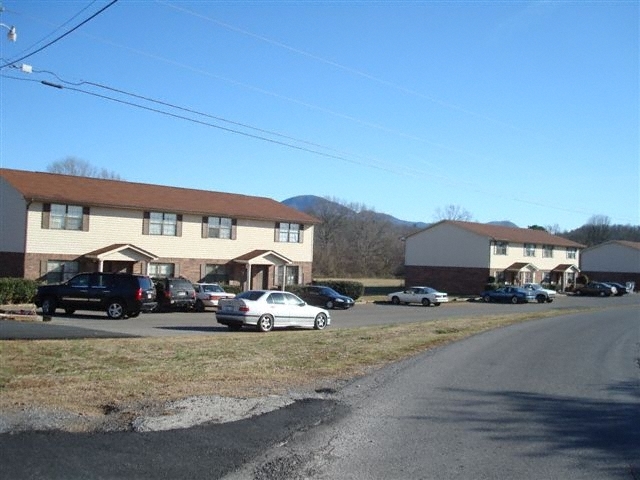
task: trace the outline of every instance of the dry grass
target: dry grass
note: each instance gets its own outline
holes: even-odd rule
[[[223,335],[163,338],[14,341],[0,341],[0,410],[30,407],[54,407],[85,415],[101,415],[108,407],[138,402],[173,400],[194,395],[213,395],[237,397],[251,397],[283,393],[291,389],[309,388],[361,375],[370,370],[446,343],[497,327],[534,319],[555,316],[558,312],[549,311],[474,318],[462,318],[388,326],[318,331],[280,331],[264,334],[241,332]]]

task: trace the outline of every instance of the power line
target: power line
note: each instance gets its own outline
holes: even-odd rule
[[[113,5],[119,1],[117,0],[112,0],[109,4],[104,7],[74,27],[43,46],[34,51],[15,60],[9,63],[5,63],[4,65],[0,66],[0,70],[5,68],[11,65],[22,61],[38,53],[57,42],[63,38],[67,36],[100,14]]]

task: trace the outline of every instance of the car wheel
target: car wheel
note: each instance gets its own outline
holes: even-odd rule
[[[318,330],[322,330],[323,329],[327,326],[327,317],[324,313],[320,313],[315,317],[314,324],[314,329]]]
[[[56,303],[54,299],[50,297],[48,297],[43,299],[42,306],[42,311],[44,315],[52,315],[55,313],[56,307]]]
[[[257,326],[258,331],[263,332],[268,332],[272,330],[274,322],[274,318],[270,315],[265,314],[260,317],[258,321]]]
[[[332,300],[328,300],[325,305],[327,309],[332,309],[334,308],[334,304]]]
[[[125,311],[125,307],[124,303],[120,300],[113,300],[108,303],[107,309],[107,314],[110,319],[120,319],[124,317]]]
[[[65,312],[67,315],[71,315],[76,311],[74,310],[76,309],[67,307],[66,309],[65,307]]]
[[[516,296],[512,296],[514,297],[511,297],[511,303],[513,304],[517,304],[519,300],[518,299]]]
[[[540,294],[541,295],[537,295],[536,299],[538,303],[545,303],[546,299],[545,296]]]
[[[441,305],[441,303],[440,302],[437,302],[433,304],[435,305],[433,306],[437,306],[436,307]]]
[[[553,301],[553,299],[549,297],[549,298],[546,299],[547,303],[552,303]]]
[[[602,291],[598,294],[602,297],[607,296],[606,292]]]
[[[578,296],[582,295],[582,291],[580,290],[576,290],[575,293],[575,295],[579,295]]]
[[[483,297],[483,301],[486,303],[490,303],[491,301],[491,297],[488,295],[486,295]]]
[[[391,303],[395,305],[399,305],[400,303],[399,297],[395,296],[393,298],[392,296]]]
[[[199,312],[203,312],[205,311],[205,307],[203,302],[201,301],[203,300],[198,299],[196,302],[194,307],[195,311]]]
[[[429,299],[427,298],[423,298],[421,302],[423,306],[427,307],[430,306],[431,303]]]

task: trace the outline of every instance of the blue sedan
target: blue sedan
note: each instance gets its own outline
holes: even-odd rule
[[[506,302],[514,304],[523,303],[536,302],[535,292],[534,291],[517,287],[507,286],[492,290],[487,290],[481,293],[482,300],[487,303],[492,302]]]

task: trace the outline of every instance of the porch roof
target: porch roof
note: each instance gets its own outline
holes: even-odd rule
[[[86,253],[84,257],[97,260],[104,260],[113,255],[118,254],[128,254],[133,257],[143,259],[148,261],[160,258],[156,255],[132,244],[122,243],[124,244],[114,244]]]
[[[275,264],[279,265],[284,264],[290,264],[294,262],[276,251],[270,250],[254,250],[233,259],[233,262],[245,264]]]
[[[511,265],[504,270],[507,271],[521,271],[525,269],[533,270],[537,271],[540,269],[534,265],[530,263],[520,262],[516,262]]]

